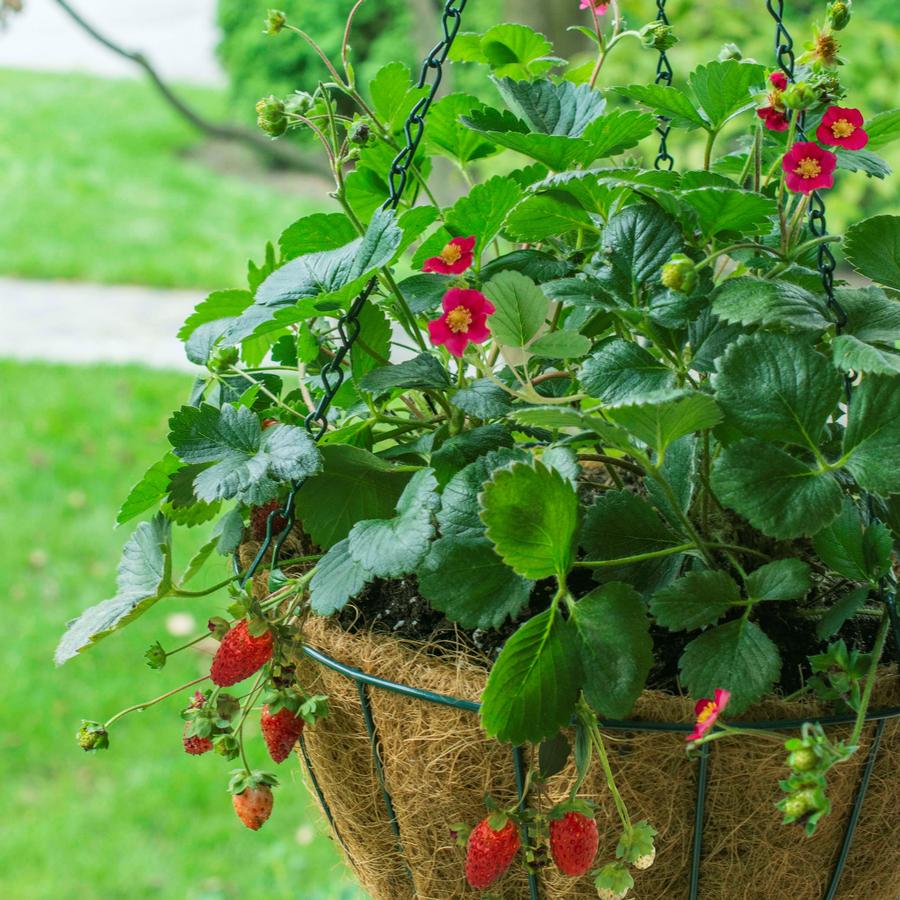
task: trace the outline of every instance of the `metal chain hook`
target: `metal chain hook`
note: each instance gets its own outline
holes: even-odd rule
[[[671,127],[667,118],[661,116],[656,130],[660,138],[659,145],[659,150],[654,162],[654,168],[659,170],[664,168],[670,172],[674,166],[674,157],[669,153],[667,142]],[[673,70],[665,50],[660,50],[657,65],[655,83],[671,86],[673,78]],[[656,0],[658,14],[656,18],[666,26],[670,24],[666,9],[666,0]]]

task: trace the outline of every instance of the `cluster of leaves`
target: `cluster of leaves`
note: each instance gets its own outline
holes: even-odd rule
[[[117,596],[84,614],[63,638],[60,662],[182,587],[208,555],[234,551],[252,508],[295,492],[296,516],[322,556],[309,582],[309,606],[322,616],[337,612],[374,582],[414,576],[422,597],[466,629],[496,629],[511,619],[520,623],[493,666],[483,700],[483,726],[502,742],[541,741],[569,722],[581,694],[602,717],[626,717],[645,685],[654,660],[654,629],[683,634],[680,681],[695,698],[730,689],[732,712],[740,713],[780,681],[780,635],[766,633],[767,608],[781,603],[783,618],[814,616],[823,642],[861,612],[889,566],[900,531],[900,216],[881,216],[853,225],[843,245],[848,262],[873,286],[836,288],[848,321],[838,328],[813,266],[819,241],[803,224],[799,202],[778,188],[783,135],[760,133],[752,148],[714,155],[724,127],[743,114],[749,124],[767,72],[757,64],[726,59],[698,67],[683,88],[636,84],[606,92],[549,72],[559,65],[546,40],[521,26],[500,26],[484,35],[462,35],[456,58],[490,68],[495,104],[456,92],[435,103],[397,211],[385,211],[390,162],[403,142],[403,121],[422,95],[403,63],[381,68],[364,97],[347,82],[360,116],[344,116],[328,90],[319,89],[302,119],[328,147],[340,211],[309,216],[291,225],[248,272],[248,288],[214,292],[189,316],[180,333],[192,361],[207,367],[186,404],[171,417],[168,452],[133,489],[120,512],[120,523],[161,505],[162,513],[140,526],[126,548]],[[480,291],[491,303],[488,343],[470,345],[460,362],[429,343],[427,327],[454,286]],[[659,117],[706,135],[707,167],[701,170],[662,172],[641,166]],[[180,583],[172,580],[169,545],[171,523],[194,527],[218,516],[215,534]],[[477,246],[472,268],[454,276],[419,270],[453,238],[472,236]],[[450,160],[472,185],[449,206],[436,201],[428,179],[437,156]],[[303,422],[325,393],[333,397],[327,431],[316,446]],[[359,331],[336,384],[332,366],[343,333]],[[374,289],[356,320],[337,324],[360,290],[374,278]],[[689,281],[663,283],[673,256],[693,272]],[[892,114],[879,124],[881,142],[900,135],[900,119]],[[478,180],[480,161],[489,158],[493,176]]]

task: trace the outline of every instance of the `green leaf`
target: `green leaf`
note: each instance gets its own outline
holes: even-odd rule
[[[833,360],[836,367],[844,371],[877,375],[886,375],[895,376],[900,375],[900,354],[895,351],[865,343],[851,335],[842,334],[835,337],[832,343]]]
[[[365,375],[358,385],[361,389],[372,394],[381,395],[395,388],[431,389],[443,389],[449,387],[450,383],[446,370],[437,358],[428,353],[422,353],[415,357],[397,364],[378,367]]]
[[[140,524],[126,543],[118,569],[116,595],[86,610],[69,624],[55,651],[55,663],[61,665],[88,647],[137,618],[171,591],[171,526],[161,513],[151,520]]]
[[[480,419],[488,419],[501,417],[506,415],[512,407],[512,398],[499,385],[488,379],[479,379],[474,381],[465,388],[457,390],[451,399],[451,403],[468,415]]]
[[[484,295],[495,305],[495,312],[488,317],[487,323],[495,341],[503,345],[513,347],[524,347],[545,323],[549,310],[549,300],[539,287],[529,278],[515,271],[507,270],[498,274],[483,287]]]
[[[266,323],[280,327],[284,323],[275,317],[279,310],[291,308],[300,301],[312,301],[351,287],[361,286],[378,268],[385,265],[392,259],[400,244],[402,232],[395,222],[393,212],[379,210],[373,216],[364,236],[360,237],[337,249],[304,255],[290,261],[276,270],[263,281],[257,291],[254,304],[242,313],[225,333],[223,341],[233,343],[249,336]]]
[[[398,471],[368,451],[351,445],[337,444],[322,447],[323,471],[305,480],[297,495],[297,512],[305,530],[317,546],[327,549],[347,537],[351,529],[357,522],[368,519],[382,519],[390,516],[410,476],[410,472]]]
[[[783,331],[806,331],[821,334],[830,324],[817,298],[801,287],[785,281],[775,281],[752,277],[740,277],[727,280],[716,289],[713,296],[713,311],[718,318],[726,322],[744,325],[757,325],[766,330]]]
[[[845,236],[843,246],[846,259],[856,271],[873,281],[900,291],[900,215],[881,215],[868,218],[849,227]]]
[[[560,135],[577,138],[581,136],[588,125],[602,113],[606,105],[606,100],[599,92],[586,85],[576,85],[569,81],[554,82],[547,79],[528,81],[517,81],[507,77],[492,79],[507,106],[526,123],[531,131],[551,135]]]
[[[376,519],[357,522],[351,530],[348,539],[350,556],[363,568],[380,578],[395,578],[414,572],[424,558],[434,534],[434,513],[438,505],[437,482],[432,469],[424,469],[415,473],[407,484],[396,505],[396,516],[390,519]]]
[[[714,129],[718,129],[732,116],[741,110],[755,104],[753,89],[760,89],[765,81],[765,67],[743,61],[725,60],[711,62],[696,68],[690,75],[688,81],[690,88]]]
[[[842,448],[846,466],[861,487],[882,496],[900,492],[900,392],[895,378],[879,375],[865,377],[854,391],[849,407],[848,421]]]
[[[248,291],[238,290],[225,290],[213,292],[197,305],[191,314],[186,320],[176,336],[184,342],[201,326],[216,322],[221,322],[222,326],[219,333],[225,329],[225,323],[221,320],[227,320],[239,316],[252,302],[252,296]]]
[[[586,699],[601,717],[627,718],[644,687],[653,663],[653,643],[649,633],[649,621],[640,597],[632,587],[621,583],[610,583],[596,589],[579,601],[572,612],[572,619],[579,638],[579,652],[584,679],[583,690]]]
[[[542,335],[528,346],[528,352],[536,357],[554,359],[575,359],[584,356],[591,348],[591,340],[578,332],[567,330],[561,330]]]
[[[673,631],[692,630],[714,623],[724,616],[735,604],[740,602],[740,594],[737,583],[726,573],[721,571],[694,571],[653,594],[649,602],[650,609],[658,624]]]
[[[813,537],[813,545],[820,559],[835,572],[852,580],[877,584],[878,580],[891,569],[892,537],[888,528],[877,522],[865,525],[856,506],[850,498],[845,498],[840,515],[829,525]]]
[[[363,307],[358,317],[360,328],[358,337],[351,348],[350,356],[353,379],[359,381],[370,371],[378,367],[382,361],[390,358],[391,326],[383,310],[370,300]]]
[[[693,698],[711,697],[717,687],[731,691],[728,709],[728,716],[737,715],[762,698],[778,678],[781,667],[780,655],[775,644],[756,624],[743,618],[706,631],[688,644],[679,662],[682,680]]]
[[[411,71],[404,62],[391,62],[380,69],[370,83],[370,91],[375,109],[382,121],[393,131],[397,130],[409,114],[418,100],[427,94],[427,89],[415,87],[412,83]]]
[[[458,472],[482,455],[499,448],[512,446],[513,440],[508,428],[504,423],[493,423],[464,431],[444,441],[438,449],[432,452],[430,461],[440,485],[444,485]]]
[[[565,621],[554,607],[525,622],[508,640],[491,670],[482,698],[481,720],[488,736],[514,745],[539,741],[551,737],[570,721],[579,694],[581,676],[576,633],[571,621]]]
[[[836,298],[846,312],[848,319],[842,333],[852,335],[864,342],[881,342],[891,344],[900,340],[900,301],[888,296],[879,288],[871,286],[857,289],[841,288],[836,289]]]
[[[440,538],[432,544],[428,554],[417,573],[419,590],[431,606],[465,628],[498,628],[507,617],[515,618],[528,601],[534,583],[519,576],[498,557],[489,541],[483,538],[451,536]]]
[[[657,120],[653,115],[637,110],[616,109],[598,117],[588,125],[584,132],[583,137],[592,143],[592,155],[594,159],[614,156],[634,147],[644,138],[650,135],[658,125]]]
[[[425,132],[426,147],[433,153],[446,156],[463,166],[473,161],[490,156],[498,152],[498,148],[478,134],[460,125],[460,117],[481,106],[481,101],[475,97],[460,93],[454,93],[446,96],[433,105],[428,115],[428,126]]]
[[[873,148],[881,147],[900,137],[900,108],[882,111],[866,121],[865,129],[869,137],[868,147]]]
[[[753,571],[747,578],[746,587],[750,599],[754,601],[778,601],[802,599],[811,587],[809,564],[799,559],[790,558],[775,561],[762,566]]]
[[[483,252],[499,233],[502,229],[508,215],[522,197],[522,189],[511,179],[501,176],[496,176],[472,188],[468,195],[461,197],[446,214],[448,226],[454,234],[469,236],[473,235],[477,237],[476,252]]]
[[[608,561],[667,550],[683,542],[663,521],[651,505],[641,497],[626,491],[606,491],[587,509],[579,541],[590,561]],[[605,579],[626,581],[642,592],[654,590],[666,582],[681,556],[673,554],[635,564],[597,569]]]
[[[554,49],[547,38],[524,25],[509,23],[503,23],[490,28],[482,35],[464,34],[459,36],[450,53],[451,60],[481,62],[489,65],[498,76],[523,77],[542,74],[554,65],[554,61],[547,56]]]
[[[707,122],[695,108],[693,102],[684,92],[677,88],[660,84],[633,84],[628,86],[614,88],[615,92],[648,107],[655,113],[670,119],[672,126],[682,128],[707,127]]]
[[[606,410],[608,418],[657,452],[662,457],[667,447],[681,436],[712,427],[722,420],[722,413],[713,397],[696,391],[670,388],[634,396],[629,399],[610,406]]]
[[[414,315],[430,314],[437,310],[444,295],[450,287],[450,277],[440,274],[426,273],[412,276],[398,283],[398,287]]]
[[[215,534],[199,548],[191,558],[180,580],[180,586],[186,585],[189,582],[200,572],[210,556],[217,549],[219,542],[219,535]]]
[[[331,547],[318,564],[310,583],[310,600],[313,611],[320,615],[327,616],[343,608],[349,600],[357,596],[367,583],[375,577],[372,573],[353,559],[349,551],[349,539],[344,539]]]
[[[605,343],[583,363],[580,379],[582,385],[589,395],[608,404],[627,402],[641,395],[669,388],[674,385],[674,373],[636,342],[614,339]]]
[[[674,504],[658,481],[651,479],[644,481],[647,492],[654,505],[671,525],[677,528],[682,528],[680,513],[687,513],[690,508],[695,486],[699,480],[697,474],[698,455],[697,451],[698,439],[691,434],[677,440],[669,447],[661,467],[661,475],[674,494]]]
[[[357,237],[357,233],[349,218],[343,213],[317,213],[303,217],[283,231],[278,241],[282,259],[288,260],[308,254],[337,249],[351,242]]]
[[[870,588],[862,587],[850,591],[839,600],[823,615],[816,628],[816,635],[819,640],[827,640],[840,630],[842,626],[860,610],[867,600]]]
[[[514,463],[511,467],[497,470],[486,485],[480,499],[482,507],[481,517],[486,527],[486,534],[503,560],[522,576],[536,580],[553,576],[564,577],[572,562],[579,511],[577,495],[571,485],[558,472],[550,470],[538,462],[533,465]]]
[[[192,484],[198,498],[207,502],[237,497],[249,503],[263,502],[274,494],[274,484],[299,479],[317,472],[321,465],[320,453],[304,429],[281,424],[262,430],[258,416],[245,407],[222,406],[221,410],[204,403],[199,407],[184,406],[169,421],[170,430],[169,439],[178,457],[188,463],[213,463],[198,473]]]
[[[726,231],[731,231],[746,235],[766,233],[772,229],[772,218],[777,212],[775,201],[755,192],[716,186],[688,190],[681,193],[681,199],[696,212],[699,229],[704,237],[709,238]]]
[[[602,247],[604,253],[609,259],[614,277],[622,287],[625,299],[631,302],[634,294],[648,282],[658,283],[661,269],[673,253],[682,249],[681,234],[673,218],[655,206],[632,206],[614,216],[609,222],[603,234]]]
[[[506,225],[506,230],[509,236],[517,241],[528,243],[538,243],[552,236],[558,236],[577,230],[598,231],[592,219],[582,206],[567,195],[561,192],[532,195],[518,205],[508,218]]]
[[[151,508],[163,500],[168,492],[170,476],[179,469],[181,464],[177,457],[171,453],[167,453],[163,458],[152,465],[146,472],[139,482],[133,486],[117,514],[116,523],[120,525]]]
[[[892,174],[893,170],[888,162],[877,154],[867,149],[851,151],[841,148],[835,148],[837,159],[837,168],[853,172],[862,172],[872,177],[883,179]]]
[[[801,339],[775,334],[757,333],[743,336],[732,344],[717,364],[716,396],[730,423],[748,434],[760,439],[816,448],[826,421],[836,407],[841,395],[841,379],[830,361]]]
[[[842,491],[835,479],[780,449],[757,439],[747,438],[725,448],[714,465],[711,484],[721,502],[735,510],[757,528],[770,536],[783,539],[811,535],[827,525],[838,515],[841,505]]]

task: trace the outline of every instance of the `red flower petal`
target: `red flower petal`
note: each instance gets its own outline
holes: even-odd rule
[[[817,139],[824,144],[841,147],[850,150],[859,150],[865,147],[868,142],[868,135],[862,128],[864,120],[860,111],[855,108],[844,108],[833,106],[828,108],[816,133]]]
[[[812,142],[797,142],[785,155],[782,162],[782,167],[785,174],[785,184],[792,192],[807,193],[817,190],[833,187],[833,173],[837,164],[837,156]]]

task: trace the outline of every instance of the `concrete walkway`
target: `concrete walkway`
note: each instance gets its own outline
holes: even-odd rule
[[[176,333],[191,310],[205,295],[204,291],[164,290],[126,286],[107,286],[69,282],[50,282],[0,278],[0,357],[70,363],[138,363],[157,368],[200,371],[184,357],[183,343],[176,338]]]

